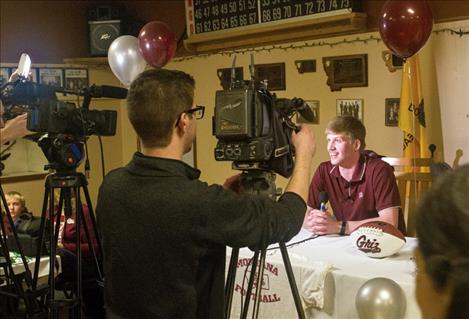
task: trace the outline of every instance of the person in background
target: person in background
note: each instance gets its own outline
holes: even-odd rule
[[[5,198],[7,202],[9,211],[11,216],[14,223],[15,230],[19,233],[26,233],[32,235],[38,235],[40,223],[40,220],[33,217],[32,213],[30,213],[26,207],[26,202],[24,197],[21,193],[14,191],[10,191],[5,194]],[[10,226],[5,215],[4,217],[5,225]],[[9,233],[11,227],[7,227],[7,232]]]
[[[329,161],[321,163],[314,174],[310,187],[308,202],[309,208],[302,227],[318,235],[331,234],[349,234],[362,224],[371,221],[383,221],[392,224],[405,234],[405,223],[400,207],[401,203],[393,168],[372,151],[365,151],[365,143],[366,129],[360,120],[350,116],[340,116],[331,120],[326,127],[327,149],[330,157]],[[320,211],[320,192],[326,192],[333,211],[333,213]]]
[[[429,319],[458,319],[469,318],[469,202],[468,198],[469,192],[469,165],[467,164],[454,171],[447,172],[432,187],[419,204],[416,215],[416,229],[418,241],[418,246],[415,251],[416,267],[416,298],[422,313],[422,318]]]
[[[225,188],[219,185],[210,185],[198,180],[201,172],[181,161],[184,154],[190,151],[196,136],[197,122],[204,114],[204,106],[195,106],[194,99],[195,80],[190,75],[181,71],[161,69],[143,71],[132,83],[127,96],[128,115],[142,145],[142,153],[136,152],[128,165],[110,172],[105,178],[99,191],[96,211],[103,245],[104,259],[106,315],[110,318],[217,319],[224,317],[224,286],[226,255],[226,246],[266,248],[271,243],[281,241],[286,242],[299,232],[304,218],[312,158],[315,150],[314,138],[309,127],[300,127],[299,131],[292,134],[292,143],[296,149],[295,168],[284,193],[277,202],[268,197],[237,193],[231,190],[239,186],[239,176],[226,181]]]

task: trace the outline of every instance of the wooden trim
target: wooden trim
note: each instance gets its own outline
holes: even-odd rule
[[[49,174],[47,173],[36,173],[34,174],[26,175],[8,176],[4,176],[0,177],[0,180],[2,184],[14,183],[21,182],[37,180],[43,179]]]
[[[225,49],[252,46],[256,46],[275,43],[299,41],[307,39],[311,39],[347,33],[351,33],[365,30],[366,26],[366,13],[345,13],[337,15],[311,19],[311,18],[298,21],[283,21],[265,25],[250,26],[221,31],[192,35],[184,42],[186,49],[194,53],[221,50]]]

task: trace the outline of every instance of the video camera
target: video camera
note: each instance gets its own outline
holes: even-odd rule
[[[70,91],[59,87],[35,83],[27,80],[30,63],[29,56],[22,54],[18,69],[18,78],[1,86],[1,97],[5,110],[4,116],[6,120],[11,119],[22,113],[27,113],[27,130],[39,133],[33,135],[32,139],[38,142],[49,162],[49,166],[56,169],[67,168],[74,168],[80,164],[83,158],[83,144],[88,136],[92,135],[107,136],[113,136],[116,132],[117,112],[109,110],[89,110],[90,98],[97,97],[106,97],[122,99],[126,98],[127,90],[123,88],[108,86],[93,86],[77,91]],[[56,93],[70,94],[83,96],[82,106],[78,107],[73,103],[58,100]]]
[[[294,151],[291,142],[291,133],[298,128],[292,121],[292,117],[298,112],[306,119],[313,120],[314,116],[310,106],[300,98],[287,99],[283,98],[277,98],[275,94],[270,93],[267,88],[267,83],[256,81],[253,75],[254,64],[251,57],[251,81],[235,81],[234,58],[231,76],[231,84],[229,89],[216,92],[215,110],[213,120],[213,133],[218,140],[214,153],[216,161],[233,161],[233,168],[241,170],[251,170],[255,169],[273,171],[285,177],[290,177],[294,167],[293,158]]]

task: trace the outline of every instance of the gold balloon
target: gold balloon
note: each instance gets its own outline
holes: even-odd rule
[[[406,309],[406,300],[404,292],[398,284],[392,280],[387,278],[378,277],[369,280],[361,286],[357,293],[355,302],[357,311],[360,319],[399,319],[404,317]]]

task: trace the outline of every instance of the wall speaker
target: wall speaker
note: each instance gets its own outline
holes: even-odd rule
[[[108,20],[106,21],[88,21],[89,27],[89,40],[90,54],[93,56],[107,56],[108,50],[109,47],[114,40],[122,34],[122,24],[121,20]]]

